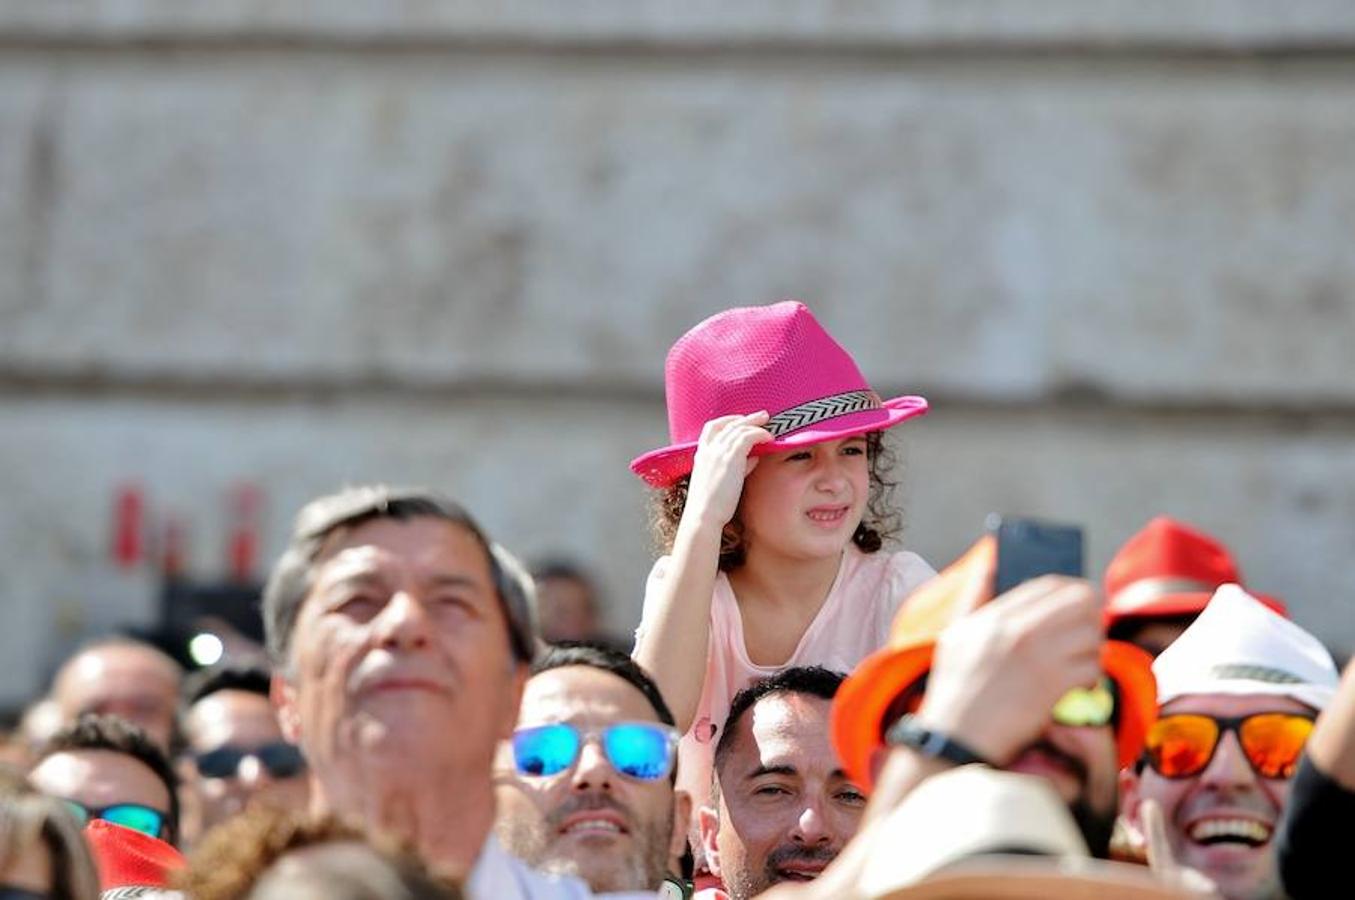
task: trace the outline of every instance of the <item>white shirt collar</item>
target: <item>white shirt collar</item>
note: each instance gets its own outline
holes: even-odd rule
[[[491,832],[488,836],[465,882],[466,895],[472,900],[588,900],[594,896],[585,883],[575,877],[550,875],[539,873],[505,851]]]

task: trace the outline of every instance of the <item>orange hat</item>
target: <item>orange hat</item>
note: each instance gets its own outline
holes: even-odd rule
[[[884,719],[895,699],[930,670],[936,641],[946,625],[992,598],[997,546],[993,535],[984,535],[961,558],[914,592],[897,612],[887,645],[861,662],[839,688],[832,707],[831,730],[835,749],[851,779],[867,791],[872,789],[871,758],[883,744]],[[1101,667],[1117,685],[1121,700],[1116,743],[1121,767],[1131,764],[1140,755],[1147,730],[1156,715],[1156,694],[1150,656],[1135,646],[1116,641],[1105,641],[1101,653]]]
[[[1160,516],[1152,520],[1121,547],[1108,566],[1103,580],[1106,599],[1105,621],[1108,628],[1126,619],[1181,616],[1197,614],[1203,610],[1219,586],[1230,583],[1243,584],[1239,569],[1227,548],[1210,536],[1169,517]],[[1285,605],[1276,598],[1257,596],[1260,601],[1278,613],[1287,616]]]

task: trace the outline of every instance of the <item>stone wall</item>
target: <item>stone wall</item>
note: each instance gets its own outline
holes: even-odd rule
[[[1344,2],[1258,3],[921,2],[555,3],[50,2],[0,6],[0,481],[8,502],[0,520],[0,650],[12,663],[0,703],[33,691],[48,648],[79,617],[106,551],[109,496],[119,482],[141,480],[157,506],[192,513],[194,567],[220,568],[222,494],[238,479],[258,481],[267,493],[266,555],[275,554],[299,503],[344,481],[430,482],[463,496],[497,536],[526,555],[570,551],[603,573],[616,630],[632,628],[649,559],[641,491],[625,462],[663,440],[662,355],[679,333],[716,309],[792,296],[807,299],[883,392],[928,394],[935,412],[900,429],[908,543],[939,565],[959,553],[992,508],[1086,523],[1095,566],[1152,514],[1169,511],[1216,532],[1235,548],[1253,585],[1288,599],[1297,618],[1343,651],[1355,645],[1348,560],[1355,548],[1355,168],[1355,8]]]

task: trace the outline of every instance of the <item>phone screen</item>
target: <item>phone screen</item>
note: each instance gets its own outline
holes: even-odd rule
[[[1002,517],[991,517],[988,528],[996,534],[998,543],[995,594],[999,595],[1028,580],[1046,574],[1060,574],[1078,577],[1083,576],[1083,533],[1080,527],[1052,524],[1029,519]]]

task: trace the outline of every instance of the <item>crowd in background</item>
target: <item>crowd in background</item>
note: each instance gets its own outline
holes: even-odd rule
[[[928,411],[922,397],[881,398],[804,305],[791,302],[719,313],[678,339],[665,365],[671,444],[637,457],[631,469],[654,489],[654,528],[666,552],[653,564],[634,640],[598,635],[598,600],[585,571],[558,560],[527,569],[482,531],[471,511],[430,490],[351,486],[306,505],[262,595],[265,646],[187,675],[163,650],[130,636],[99,636],[68,657],[10,735],[0,787],[0,897],[196,897],[747,898],[751,897],[1343,897],[1338,842],[1355,804],[1355,674],[1343,678],[1322,642],[1289,619],[1283,600],[1248,590],[1237,562],[1221,540],[1165,515],[1149,522],[1091,578],[1055,568],[1008,580],[1015,546],[990,532],[941,572],[898,544],[887,431]]]

